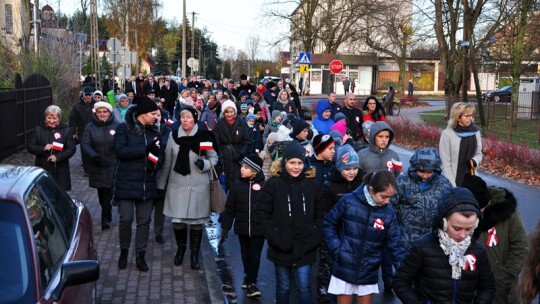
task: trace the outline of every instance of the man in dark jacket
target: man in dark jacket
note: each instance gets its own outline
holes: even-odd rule
[[[93,114],[93,110],[95,102],[96,102],[93,98],[93,94],[94,90],[90,87],[85,87],[83,91],[83,97],[80,101],[73,105],[71,113],[69,117],[69,126],[74,139],[76,144],[78,144],[82,138],[86,125],[90,122]],[[88,167],[91,161],[85,153],[81,151],[81,157],[85,174],[86,175],[88,171]]]
[[[163,86],[162,86],[160,90],[159,95],[160,98],[164,99],[163,106],[169,113],[174,113],[174,110],[175,102],[178,96],[178,92],[177,87],[176,85],[172,85],[170,79],[166,79]]]
[[[248,95],[249,96],[251,96],[252,93],[256,92],[256,88],[253,84],[249,83],[247,79],[247,75],[243,74],[242,74],[240,78],[240,84],[236,90],[235,92],[235,96],[238,100],[240,98],[239,94],[241,91],[245,91]]]
[[[355,97],[354,93],[347,93],[345,97],[344,103],[344,107],[339,111],[344,114],[346,118],[347,129],[350,130],[351,135],[354,142],[359,141],[357,140],[362,140],[364,136],[363,131],[361,126],[363,121],[363,115],[361,110],[356,107]]]
[[[160,88],[158,83],[154,77],[153,74],[149,74],[148,76],[148,80],[144,83],[142,93],[145,94],[150,91],[154,91],[156,95],[159,95],[160,91]]]
[[[148,271],[148,266],[145,260],[145,254],[149,232],[150,218],[154,200],[158,195],[156,183],[157,165],[161,151],[160,134],[155,123],[160,112],[155,102],[146,97],[140,97],[136,106],[128,109],[125,116],[125,122],[120,124],[116,130],[114,146],[118,160],[116,169],[113,194],[115,202],[118,206],[118,211],[120,215],[119,226],[119,236],[121,253],[118,262],[119,269],[126,269],[128,254],[131,240],[132,223],[135,215],[137,222],[135,242],[136,248],[136,266],[141,271]]]
[[[267,89],[263,94],[264,99],[268,105],[271,113],[272,110],[273,112],[273,106],[276,101],[279,92],[277,88],[277,86],[275,82],[271,81],[267,83]]]
[[[471,236],[478,225],[481,213],[478,203],[472,193],[466,188],[456,187],[447,190],[443,195],[442,201],[438,208],[438,214],[433,223],[432,232],[415,241],[409,252],[401,262],[393,279],[394,292],[403,303],[468,303],[485,304],[492,303],[496,288],[488,257],[484,246],[473,241]]]

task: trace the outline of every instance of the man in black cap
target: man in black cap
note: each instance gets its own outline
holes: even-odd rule
[[[136,250],[136,266],[141,271],[148,271],[148,266],[145,260],[145,253],[149,236],[150,216],[152,211],[154,200],[158,195],[156,180],[157,171],[156,167],[163,147],[160,141],[160,134],[155,123],[160,112],[155,102],[147,97],[141,97],[137,99],[137,105],[128,108],[125,117],[125,121],[117,127],[114,142],[114,147],[118,160],[113,191],[114,201],[118,207],[118,211],[120,215],[119,228],[119,237],[121,253],[118,262],[118,268],[123,270],[127,267],[133,219],[136,218],[137,223],[135,240]]]
[[[78,102],[74,104],[69,118],[69,126],[71,129],[75,142],[78,144],[82,137],[86,126],[91,120],[93,114],[94,105],[96,101],[93,98],[94,89],[88,86],[83,89],[83,94],[82,99]],[[87,169],[91,162],[91,160],[81,149],[81,157],[85,174],[87,176]]]
[[[256,87],[252,84],[248,82],[247,75],[243,74],[240,77],[240,84],[234,93],[238,100],[239,98],[239,92],[244,91],[246,92],[248,96],[252,96],[250,95],[256,92]]]

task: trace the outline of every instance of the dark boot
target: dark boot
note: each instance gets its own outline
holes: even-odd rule
[[[184,255],[186,250],[187,238],[187,229],[173,229],[174,231],[176,241],[178,249],[174,257],[174,265],[178,266],[182,264]]]
[[[190,229],[190,240],[191,262],[191,269],[195,270],[199,270],[200,266],[198,256],[199,254],[203,231],[201,230],[196,230]]]
[[[128,256],[128,249],[121,249],[121,253],[118,262],[118,268],[121,270],[126,268],[127,266],[128,260],[127,262]]]
[[[150,269],[149,268],[145,260],[145,253],[143,252],[139,252],[141,253],[137,253],[136,258],[136,265],[138,269],[142,272],[146,272]]]

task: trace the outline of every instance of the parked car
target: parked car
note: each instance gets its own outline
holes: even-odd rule
[[[492,101],[499,102],[511,102],[512,86],[506,86],[496,91],[488,92],[483,94],[483,99],[487,101],[494,102]]]
[[[265,84],[270,81],[272,81],[276,83],[280,80],[282,79],[282,78],[274,76],[266,76],[259,81],[260,82],[261,82]]]
[[[96,281],[99,277],[99,263],[94,245],[92,221],[89,211],[82,203],[71,199],[65,191],[60,188],[52,177],[41,168],[0,165],[0,303],[96,303]]]

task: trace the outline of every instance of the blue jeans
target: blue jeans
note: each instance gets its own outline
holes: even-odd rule
[[[276,282],[276,303],[285,304],[289,304],[289,298],[292,272],[294,271],[296,279],[297,296],[299,304],[312,304],[311,293],[311,264],[302,266],[297,268],[275,264]]]

